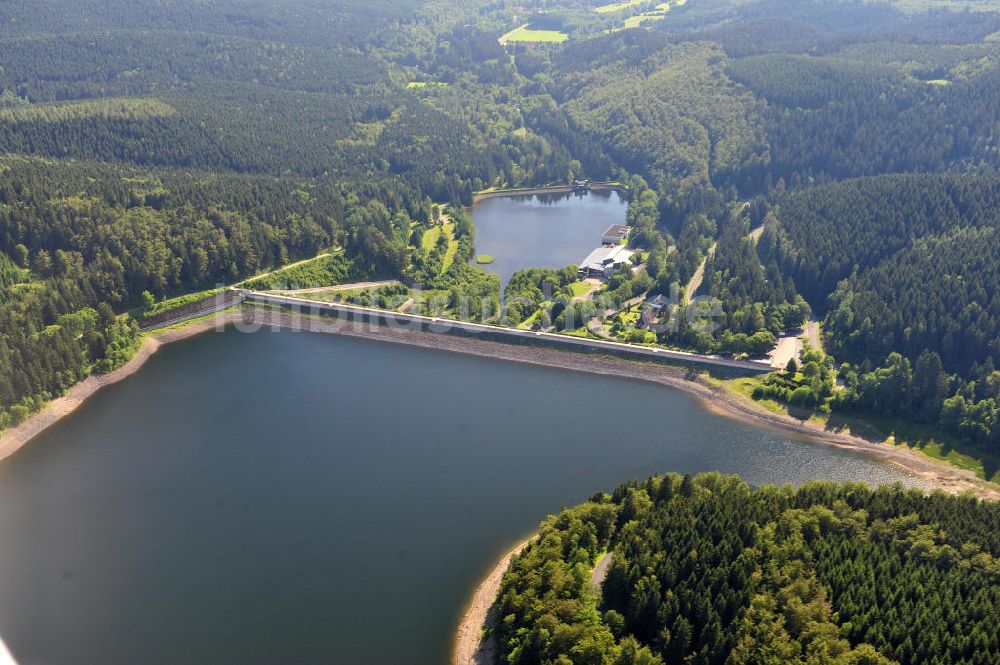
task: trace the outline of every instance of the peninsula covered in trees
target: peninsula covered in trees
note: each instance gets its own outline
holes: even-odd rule
[[[737,478],[710,473],[693,477],[670,474],[622,484],[611,495],[600,494],[543,522],[538,538],[511,563],[496,603],[501,662],[519,665],[554,663],[608,665],[818,663],[845,665],[990,664],[1000,659],[1000,647],[994,625],[1000,606],[1000,529],[1000,509],[996,503],[888,486],[872,490],[861,484],[808,483],[797,489],[769,486],[753,489]],[[595,581],[591,571],[606,552],[612,558],[605,579]]]

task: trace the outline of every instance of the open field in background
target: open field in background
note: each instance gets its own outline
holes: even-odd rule
[[[618,12],[636,6],[643,4],[647,0],[624,0],[626,1],[600,6],[594,9],[594,12],[600,14]]]
[[[627,18],[624,23],[624,28],[629,29],[639,27],[643,22],[661,20],[665,17],[666,13],[649,13],[647,14],[641,14]]]
[[[529,25],[522,25],[500,37],[499,42],[503,44],[514,42],[537,43],[560,43],[565,41],[569,38],[567,34],[553,30],[539,30],[531,29]]]
[[[649,21],[657,21],[665,18],[672,7],[679,7],[685,5],[687,0],[674,0],[674,2],[665,2],[658,4],[654,10],[641,13],[627,18],[624,22],[624,28],[628,29],[638,27],[644,22]]]

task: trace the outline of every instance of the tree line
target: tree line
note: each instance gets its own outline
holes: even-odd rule
[[[833,663],[842,664],[993,663],[1000,654],[1000,643],[990,621],[998,610],[997,580],[1000,573],[1000,511],[995,503],[889,486],[872,489],[858,483],[809,482],[797,489],[768,486],[752,489],[737,478],[712,473],[692,477],[673,474],[623,484],[610,495],[598,493],[587,502],[544,521],[537,540],[515,559],[504,577],[497,603],[501,661],[515,665],[569,662],[606,665],[655,665],[663,663]],[[590,571],[606,551],[613,559],[601,589],[591,587]]]

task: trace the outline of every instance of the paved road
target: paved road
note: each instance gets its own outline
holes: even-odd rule
[[[802,339],[793,335],[784,337],[780,337],[775,348],[770,352],[771,364],[774,369],[784,369],[787,365],[789,360],[794,358],[798,361],[802,347]]]
[[[598,561],[591,573],[591,587],[596,592],[600,592],[601,586],[606,578],[613,559],[613,552],[609,551]]]
[[[362,315],[384,320],[419,324],[421,329],[426,329],[432,332],[444,332],[458,330],[469,333],[486,333],[516,338],[550,342],[563,346],[571,346],[618,353],[634,357],[669,359],[704,365],[723,367],[753,373],[766,373],[772,371],[769,362],[740,361],[716,356],[709,356],[686,352],[634,345],[619,342],[591,339],[538,331],[528,331],[492,325],[458,321],[443,318],[394,312],[359,306],[318,301],[263,292],[245,290],[240,292],[250,301],[286,306],[293,306],[348,315]]]

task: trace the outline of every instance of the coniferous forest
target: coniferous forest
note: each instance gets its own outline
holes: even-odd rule
[[[707,474],[692,477],[670,474],[623,484],[610,495],[600,494],[543,522],[539,536],[512,564],[504,578],[498,602],[498,634],[504,661],[516,665],[535,663],[606,663],[614,665],[796,663],[822,663],[854,665],[996,663],[1000,655],[995,622],[1000,610],[1000,511],[997,504],[888,485],[874,490],[860,484],[808,483],[797,489],[768,486],[753,489],[735,477]],[[612,560],[604,581],[595,586],[591,570],[608,551]]]

